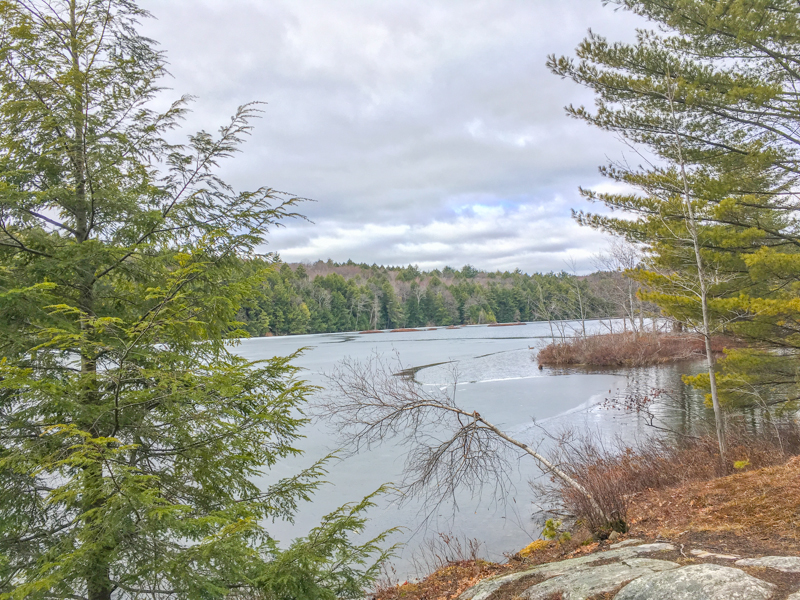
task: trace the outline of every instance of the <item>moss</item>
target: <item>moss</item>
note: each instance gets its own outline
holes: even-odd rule
[[[553,543],[548,540],[536,540],[530,544],[521,550],[520,549],[519,555],[524,558],[526,558],[537,552],[547,548]]]

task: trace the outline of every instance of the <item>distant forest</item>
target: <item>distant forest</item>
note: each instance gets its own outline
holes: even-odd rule
[[[334,332],[431,326],[442,326],[541,320],[548,321],[576,320],[611,316],[629,319],[631,329],[639,327],[645,313],[632,282],[620,272],[600,272],[587,276],[576,276],[563,271],[557,273],[485,272],[468,265],[458,269],[447,267],[425,272],[414,266],[398,267],[336,262],[329,260],[308,264],[275,263],[260,286],[260,294],[248,302],[240,311],[240,319],[248,333],[255,336]]]

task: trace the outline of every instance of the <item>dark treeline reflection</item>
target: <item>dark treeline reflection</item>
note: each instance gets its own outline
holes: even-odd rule
[[[714,412],[706,398],[706,392],[692,387],[685,382],[683,378],[702,372],[705,366],[702,361],[687,361],[678,363],[618,371],[626,376],[626,385],[618,390],[609,390],[610,394],[604,403],[607,409],[637,416],[638,431],[673,436],[677,439],[684,437],[700,437],[714,434]],[[771,398],[764,401],[730,408],[726,415],[726,421],[737,430],[748,435],[756,435],[773,426],[773,421],[782,417],[771,410]],[[607,370],[592,370],[592,372],[611,372]]]

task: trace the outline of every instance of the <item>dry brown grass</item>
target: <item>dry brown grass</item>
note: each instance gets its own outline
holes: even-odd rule
[[[622,366],[639,367],[700,358],[705,355],[704,341],[700,336],[688,334],[634,333],[629,332],[616,334],[602,334],[572,339],[568,341],[552,343],[543,348],[537,355],[538,364],[546,366],[573,366],[578,365],[612,367]],[[717,336],[712,339],[712,349],[717,353],[722,353],[723,349],[737,347],[741,345],[736,339],[724,336]]]
[[[633,535],[678,537],[689,532],[712,533],[718,536],[750,542],[766,542],[767,547],[775,547],[786,552],[800,550],[800,457],[795,457],[784,464],[701,482],[693,482],[669,489],[647,491],[633,498],[629,509]]]
[[[774,422],[757,433],[748,432],[741,423],[729,422],[726,434],[728,449],[724,466],[720,460],[716,438],[710,436],[672,440],[651,439],[633,447],[607,446],[595,436],[565,438],[557,459],[563,469],[586,488],[614,523],[607,523],[582,494],[556,480],[553,484],[554,498],[567,512],[583,523],[600,539],[606,536],[614,529],[623,533],[629,523],[631,499],[644,492],[664,489],[688,483],[709,481],[731,473],[735,464],[743,470],[753,470],[781,465],[800,454],[800,424],[791,419]]]
[[[783,464],[717,478],[707,481],[694,481],[663,489],[651,490],[636,494],[629,507],[632,527],[629,536],[653,540],[659,538],[668,539],[680,547],[722,551],[744,556],[776,554],[790,554],[800,552],[800,455]],[[419,582],[384,588],[375,594],[376,600],[451,600],[482,579],[525,569],[531,565],[560,560],[607,549],[607,543],[581,543],[574,540],[566,544],[551,543],[539,544],[535,552],[523,559],[518,553],[506,564],[500,565],[483,561],[465,561],[445,566]],[[493,600],[513,600],[515,590],[510,588],[494,595]],[[797,582],[793,579],[782,587],[780,581],[772,581],[786,590],[797,590]],[[676,548],[673,556],[664,558],[680,561],[682,556]],[[705,562],[696,558],[690,558],[689,563]],[[610,594],[594,597],[598,599],[614,596]]]
[[[406,582],[393,586],[386,586],[376,591],[372,597],[376,600],[431,600],[436,599],[447,600],[458,596],[469,587],[488,577],[506,572],[511,570],[511,564],[502,565],[482,560],[461,561],[441,567],[419,582]]]

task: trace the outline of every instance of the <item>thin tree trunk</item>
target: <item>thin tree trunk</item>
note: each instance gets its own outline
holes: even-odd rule
[[[581,296],[580,306],[581,318],[582,332],[583,338],[586,338],[586,323],[585,325],[586,316],[583,302]]]
[[[644,317],[643,308],[643,304],[641,300],[637,299],[638,310],[639,316],[639,328],[642,333],[645,333]]]
[[[635,310],[633,288],[632,283],[629,283],[628,291],[629,297],[629,313],[631,325],[631,329],[634,334],[637,333],[635,322]]]
[[[724,424],[724,419],[719,401],[718,394],[715,370],[715,358],[712,350],[711,341],[710,321],[708,313],[707,290],[701,274],[701,297],[703,317],[703,333],[705,345],[707,364],[712,402],[715,418],[716,431],[720,452],[721,461],[725,464],[726,446]],[[695,243],[695,250],[699,266],[703,263],[699,253],[699,247]]]
[[[712,401],[721,462],[725,464],[726,447],[723,415],[719,401],[715,371],[715,361],[711,344],[711,336],[710,319],[708,307],[708,290],[705,278],[705,268],[701,253],[697,225],[691,201],[691,195],[682,150],[681,138],[677,128],[674,105],[672,82],[668,79],[668,97],[670,104],[672,119],[682,181],[688,228],[691,235],[698,273],[703,324],[702,331],[704,338]]]
[[[540,284],[536,281],[540,301],[539,302],[540,307],[544,312],[547,319],[551,335],[551,339],[552,343],[555,343],[555,339],[552,320],[552,316],[550,310],[546,308],[546,304],[543,295],[542,289]]]
[[[481,417],[473,415],[476,420],[480,422],[498,436],[513,445],[521,449],[535,459],[545,471],[551,473],[568,485],[580,493],[588,500],[592,507],[606,522],[610,522],[608,517],[599,504],[589,491],[578,482],[543,456],[525,444],[507,435],[501,430]]]

